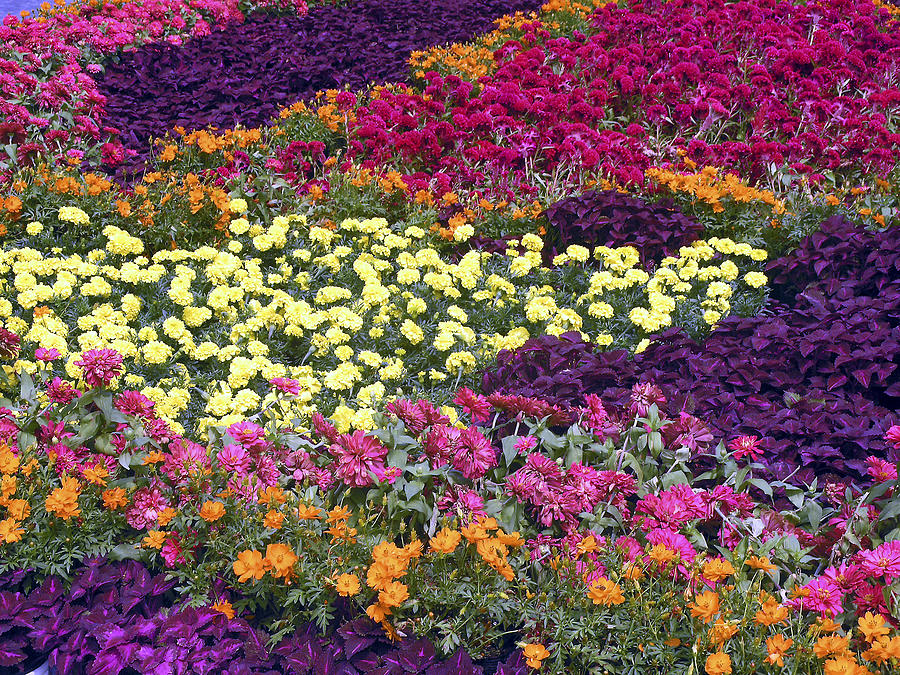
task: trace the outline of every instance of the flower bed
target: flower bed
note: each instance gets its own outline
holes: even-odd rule
[[[2,141],[7,157],[0,168],[0,668],[18,673],[42,658],[63,673],[197,672],[390,674],[623,672],[888,674],[900,668],[900,425],[897,362],[900,255],[893,227],[897,212],[897,10],[879,2],[567,2],[533,3],[353,2],[308,8],[302,3],[167,2],[49,6],[33,17],[4,20]]]

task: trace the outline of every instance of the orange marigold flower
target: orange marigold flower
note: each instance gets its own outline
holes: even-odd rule
[[[85,480],[94,485],[105,486],[109,475],[109,472],[106,466],[98,463],[96,466],[84,469],[82,473]]]
[[[107,509],[112,510],[125,507],[128,503],[125,488],[117,487],[106,490],[102,493],[102,497],[104,505]]]
[[[203,503],[199,511],[199,514],[201,518],[208,522],[214,522],[225,515],[225,508],[223,502],[208,500]]]
[[[604,577],[601,577],[592,581],[587,594],[594,604],[606,606],[622,604],[625,600],[621,587],[614,582]]]
[[[388,607],[398,607],[409,598],[408,587],[404,584],[398,581],[391,581],[386,585],[384,589],[379,592],[379,604]]]
[[[704,623],[711,623],[719,611],[719,595],[714,591],[706,591],[700,595],[695,597],[695,602],[690,604],[691,614],[693,617],[701,619]]]
[[[235,612],[232,605],[229,601],[219,601],[210,608],[223,614],[230,620],[235,617]]]
[[[731,658],[728,654],[720,651],[709,655],[706,660],[705,669],[707,675],[730,675],[732,672]]]
[[[814,646],[813,651],[817,658],[823,659],[832,655],[844,655],[849,644],[849,638],[836,635],[824,636],[819,638]]]
[[[339,575],[336,581],[336,590],[340,596],[351,597],[357,595],[360,591],[361,587],[359,579],[355,574],[346,573]]]
[[[290,579],[291,573],[294,566],[299,559],[291,547],[285,544],[277,543],[268,545],[264,563],[266,567],[274,570],[273,577],[280,578]]]
[[[151,530],[142,541],[142,547],[147,548],[160,549],[163,545],[167,537],[167,533],[163,531]]]
[[[19,527],[19,522],[13,518],[7,518],[0,521],[0,543],[6,544],[20,541],[25,530]]]
[[[265,569],[262,555],[259,551],[253,550],[245,550],[238,554],[238,558],[233,564],[233,571],[238,577],[238,581],[243,583],[247,581],[251,578],[258,580],[262,578],[265,574]]]
[[[285,515],[275,510],[269,510],[265,515],[263,522],[265,527],[277,530],[281,529]]]
[[[770,598],[762,603],[762,608],[755,613],[755,620],[759,625],[770,626],[785,622],[789,614],[788,610],[773,598]]]
[[[734,574],[735,570],[731,562],[721,558],[716,558],[705,563],[702,568],[703,576],[709,580],[715,583],[723,580]]]
[[[323,510],[310,505],[302,504],[297,508],[297,515],[300,520],[314,520],[319,518]]]
[[[550,656],[550,652],[546,649],[544,645],[539,643],[529,644],[523,646],[523,654],[526,659],[526,665],[534,669],[540,669],[543,661]]]
[[[160,526],[165,526],[169,524],[174,518],[177,513],[174,508],[168,507],[159,512],[158,517],[158,522]]]
[[[776,567],[770,561],[767,556],[758,557],[756,556],[751,556],[747,558],[746,563],[749,567],[767,572],[775,571]]]
[[[767,658],[766,659],[768,663],[783,667],[784,663],[783,658],[793,643],[793,639],[787,638],[779,634],[766,639]]]
[[[866,612],[866,614],[858,619],[858,625],[861,633],[864,635],[867,642],[871,643],[881,637],[889,635],[890,631],[883,616],[879,614],[874,615],[870,612]]]
[[[462,537],[460,533],[445,527],[441,531],[437,533],[431,539],[429,543],[430,549],[433,553],[444,554],[452,553],[457,547]]]

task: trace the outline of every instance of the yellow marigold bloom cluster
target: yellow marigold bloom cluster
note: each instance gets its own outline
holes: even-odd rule
[[[775,197],[772,192],[749,187],[733,174],[729,173],[722,174],[717,167],[704,167],[701,171],[691,174],[685,174],[657,168],[648,169],[645,174],[649,179],[667,187],[674,192],[690,193],[696,200],[709,204],[714,212],[719,213],[724,211],[723,200],[729,199],[735,202],[748,203],[759,202],[770,206],[774,214],[781,214],[785,212],[785,204]]]

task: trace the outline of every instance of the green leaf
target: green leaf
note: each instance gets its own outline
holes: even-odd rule
[[[33,402],[35,398],[35,388],[33,378],[24,370],[19,373],[21,398],[29,402]]]
[[[514,436],[507,436],[502,439],[502,452],[505,463],[508,468],[518,454],[518,452],[515,447],[520,437]]]
[[[422,481],[415,480],[407,482],[404,486],[404,490],[407,500],[411,500],[415,496],[419,494],[424,489],[425,485]]]
[[[755,486],[771,498],[773,495],[773,491],[771,487],[768,482],[762,479],[758,478],[751,478],[749,481],[751,485]]]

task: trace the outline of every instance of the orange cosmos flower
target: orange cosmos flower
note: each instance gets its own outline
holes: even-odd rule
[[[537,643],[532,644],[528,644],[523,647],[523,653],[526,658],[526,665],[535,669],[540,669],[542,665],[542,661],[549,657],[550,653],[543,644]]]
[[[784,663],[783,658],[793,643],[793,639],[787,638],[779,634],[766,639],[767,659],[768,663],[783,667]]]
[[[219,601],[210,608],[223,614],[230,620],[234,618],[235,614],[232,604],[228,601]]]
[[[20,461],[17,455],[12,452],[6,444],[0,444],[0,474],[9,475],[15,474],[18,470],[20,465]]]
[[[177,513],[174,508],[168,507],[159,512],[158,517],[158,522],[160,526],[164,526],[168,525]]]
[[[265,574],[265,569],[262,555],[259,551],[253,550],[245,550],[238,554],[238,558],[233,564],[233,571],[238,577],[238,581],[243,583],[247,581],[251,578],[258,580],[262,578]]]
[[[624,601],[624,596],[621,588],[614,582],[604,577],[600,577],[592,582],[590,586],[587,594],[594,604],[606,606],[615,605],[621,605]]]
[[[720,650],[725,643],[737,634],[738,629],[735,624],[719,619],[709,628],[708,635],[710,641],[716,644]]]
[[[112,510],[125,507],[128,503],[125,488],[117,487],[106,490],[102,493],[102,497],[104,505],[107,509]]]
[[[640,580],[644,575],[643,571],[638,565],[631,563],[623,569],[622,577],[629,580],[636,581]]]
[[[259,503],[267,505],[274,504],[283,504],[287,499],[282,489],[278,486],[268,486],[266,489],[259,492]]]
[[[360,591],[361,585],[358,577],[354,574],[345,573],[338,576],[336,583],[336,590],[340,596],[351,597],[357,595]]]
[[[166,458],[164,454],[158,450],[153,450],[145,457],[143,461],[143,465],[149,465],[164,462]]]
[[[398,581],[391,581],[386,585],[384,589],[379,592],[379,604],[388,607],[398,607],[409,598],[408,587],[404,584]]]
[[[379,603],[375,603],[366,608],[366,613],[374,622],[381,622],[385,620],[385,618],[391,614],[390,608]]]
[[[25,530],[19,527],[19,522],[13,518],[8,518],[0,521],[0,543],[6,544],[20,541]]]
[[[517,548],[524,545],[525,541],[519,532],[505,533],[501,528],[496,535],[496,539],[503,544],[512,548]]]
[[[769,560],[767,556],[758,557],[756,556],[751,556],[747,558],[746,563],[749,567],[767,572],[775,571],[776,567]]]
[[[344,522],[348,520],[351,514],[349,507],[339,506],[341,507],[336,507],[327,512],[327,518],[326,522],[331,525],[341,522]]]
[[[297,508],[297,515],[300,520],[314,520],[319,518],[322,512],[322,510],[316,507],[302,504]]]
[[[708,656],[705,666],[706,675],[730,675],[732,672],[731,660],[729,655],[723,652],[717,652]]]
[[[163,545],[167,537],[167,533],[163,531],[151,530],[142,541],[142,547],[147,548],[160,549]]]
[[[277,530],[281,529],[285,515],[275,510],[270,510],[265,515],[263,522],[265,527]]]
[[[30,514],[30,505],[25,499],[10,499],[6,505],[7,509],[7,515],[11,518],[21,521],[26,519]]]
[[[54,489],[47,498],[45,502],[45,507],[48,513],[52,513],[65,520],[79,516],[81,512],[80,511],[77,500],[80,495],[80,483],[74,478],[64,476],[62,479],[62,487]]]
[[[874,615],[870,612],[866,612],[865,616],[858,618],[858,625],[861,633],[864,635],[867,642],[871,643],[881,637],[888,635],[890,631],[883,616],[879,614]]]
[[[780,604],[773,598],[769,598],[762,604],[762,608],[755,613],[755,620],[759,625],[770,626],[785,622],[788,617],[788,610]]]
[[[707,591],[695,597],[695,602],[690,604],[691,614],[693,617],[701,619],[705,623],[711,623],[718,612],[720,608],[719,603],[719,595],[714,591]]]
[[[468,542],[474,544],[482,540],[488,539],[490,536],[485,528],[479,523],[474,523],[474,522],[464,527],[460,530],[461,534],[466,538]]]
[[[824,663],[824,669],[825,675],[862,675],[862,673],[869,673],[868,669],[861,667],[852,656],[848,655],[830,659]]]
[[[327,530],[333,541],[334,542],[342,541],[348,543],[355,543],[356,540],[357,528],[348,527],[345,522],[339,522]]]
[[[592,534],[583,538],[576,547],[576,554],[580,556],[586,553],[593,552],[598,549],[598,545],[596,539]]]
[[[835,635],[825,636],[819,638],[814,646],[813,650],[817,658],[823,659],[832,655],[843,655],[847,652],[847,648],[849,644],[849,638]]]
[[[663,566],[677,559],[678,557],[678,552],[665,546],[664,544],[655,544],[648,553],[648,558],[659,566]]]
[[[225,508],[222,502],[208,500],[203,503],[199,511],[199,514],[201,518],[208,522],[214,522],[225,515]]]
[[[432,538],[429,543],[430,549],[433,553],[442,554],[448,554],[453,552],[457,547],[462,537],[460,533],[445,527]]]
[[[105,486],[109,473],[105,465],[97,464],[96,466],[84,469],[82,473],[85,480],[92,484],[100,486]]]
[[[735,570],[731,562],[720,558],[716,558],[707,562],[703,565],[702,572],[704,577],[715,583],[723,580],[734,574]]]
[[[267,548],[264,563],[266,567],[274,570],[273,576],[276,578],[284,578],[289,581],[294,565],[299,559],[291,547],[285,544],[270,544]]]

